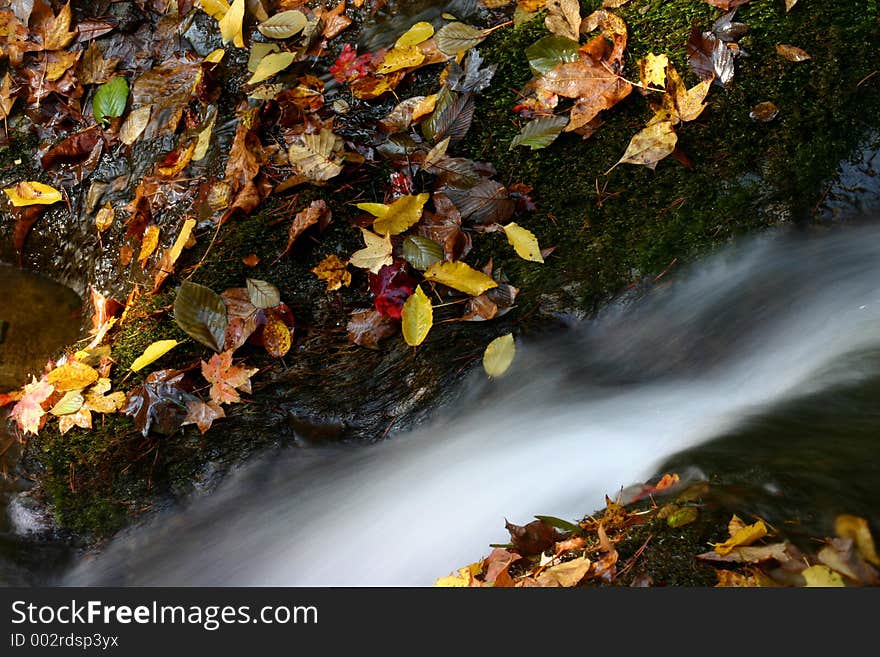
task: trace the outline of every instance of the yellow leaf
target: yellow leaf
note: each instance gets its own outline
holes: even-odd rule
[[[199,4],[200,8],[213,18],[218,21],[222,19],[230,9],[229,3],[225,0],[199,0]]]
[[[729,539],[723,543],[713,545],[715,552],[723,556],[729,553],[737,547],[750,545],[767,534],[767,529],[765,523],[759,519],[756,523],[746,526],[739,530]]]
[[[130,366],[130,370],[136,372],[153,363],[169,351],[178,345],[178,341],[169,339],[165,340],[156,341],[149,345],[144,351]]]
[[[195,148],[193,152],[192,159],[195,161],[199,161],[206,157],[210,145],[214,127],[216,120],[216,113],[214,113],[207,122],[204,127],[199,133]]]
[[[234,0],[229,9],[219,21],[219,26],[221,33],[223,44],[232,41],[235,46],[239,48],[244,48],[243,33],[243,22],[245,7],[245,0]]]
[[[469,587],[474,580],[474,576],[482,570],[482,562],[477,562],[461,568],[456,572],[446,577],[438,578],[435,582],[434,586],[439,587]]]
[[[382,266],[392,264],[393,260],[392,255],[392,246],[389,234],[381,237],[365,229],[361,228],[361,230],[366,247],[353,253],[350,259],[350,264],[356,267],[367,269],[373,273],[377,273]]]
[[[104,232],[111,226],[115,217],[115,212],[109,201],[96,213],[96,227],[99,232]]]
[[[288,52],[280,52],[276,53],[268,54],[260,60],[252,76],[247,83],[252,85],[263,81],[287,68],[296,58],[296,54]]]
[[[468,266],[462,262],[436,262],[427,269],[424,275],[425,279],[434,281],[473,296],[477,296],[489,289],[495,288],[498,284],[489,276]]]
[[[221,48],[217,48],[204,57],[204,63],[212,63],[216,64],[221,62],[225,55],[225,50]]]
[[[880,566],[880,557],[877,552],[876,547],[867,522],[864,518],[852,515],[839,515],[835,520],[835,533],[842,538],[849,538],[853,540],[860,555],[867,561],[877,566]]]
[[[59,431],[62,436],[75,426],[85,429],[92,429],[92,422],[90,410],[84,406],[74,413],[59,417]]]
[[[677,143],[677,135],[674,131],[672,121],[659,121],[643,129],[633,137],[626,151],[619,161],[614,166],[624,163],[646,166],[653,170],[658,162],[673,152]]]
[[[515,355],[515,342],[512,334],[507,334],[491,341],[485,350],[483,357],[483,366],[485,371],[489,377],[496,378],[502,376],[507,370],[513,362]]]
[[[59,12],[57,15],[42,32],[43,48],[48,51],[55,51],[63,49],[67,47],[77,34],[75,31],[69,31],[72,15],[69,1]]]
[[[413,108],[412,119],[413,122],[417,121],[421,118],[430,114],[434,111],[436,104],[438,94],[432,94],[427,96]]]
[[[343,150],[343,140],[327,128],[323,128],[318,134],[305,134],[300,137],[302,143],[293,143],[288,150],[288,156],[290,163],[298,169],[300,173],[313,181],[327,181],[342,172],[343,166],[337,158],[336,153]]]
[[[138,261],[143,264],[153,253],[157,247],[160,235],[160,230],[158,226],[154,224],[150,224],[146,229],[143,236]]]
[[[90,385],[99,379],[99,373],[91,367],[75,360],[73,360],[49,372],[46,378],[47,382],[54,386],[57,391],[64,392],[71,390],[80,390]]]
[[[845,585],[840,574],[836,573],[826,566],[822,565],[815,565],[803,570],[801,574],[806,581],[806,587],[844,587]]]
[[[650,53],[638,62],[640,74],[641,83],[646,86],[654,85],[656,87],[664,88],[666,84],[666,71],[668,64],[668,58],[666,54],[656,55]]]
[[[519,226],[515,222],[511,222],[503,227],[509,243],[513,246],[517,254],[525,260],[542,263],[544,262],[537,239],[530,231]]]
[[[434,35],[434,28],[432,24],[428,22],[421,21],[416,23],[402,35],[397,40],[394,44],[395,48],[399,48],[418,45]]]
[[[565,562],[549,568],[538,576],[537,581],[540,586],[548,586],[571,587],[575,586],[581,581],[591,568],[591,561],[585,557],[580,557],[575,559]]]
[[[377,71],[380,74],[386,74],[405,69],[419,66],[425,59],[425,54],[416,46],[408,46],[402,48],[396,47],[387,53]]]
[[[712,79],[704,80],[693,87],[689,90],[675,68],[670,64],[667,68],[666,96],[671,99],[672,110],[677,118],[685,122],[695,120],[706,107],[704,100],[709,91],[712,84]]]
[[[126,393],[119,391],[107,395],[111,388],[111,384],[110,379],[104,378],[100,378],[85,396],[85,406],[91,411],[103,414],[108,414],[117,412],[125,406],[127,402],[127,398]]]
[[[427,336],[433,324],[433,310],[430,299],[425,294],[419,285],[413,294],[404,303],[401,316],[403,338],[409,346],[417,346],[422,343]]]
[[[71,414],[76,412],[83,406],[84,400],[80,390],[72,390],[65,393],[63,397],[57,402],[49,412],[53,415],[60,416]]]
[[[417,223],[421,218],[424,205],[430,197],[429,192],[416,195],[406,195],[399,198],[389,205],[370,203],[359,203],[357,207],[370,213],[377,217],[373,226],[374,230],[380,234],[396,235],[404,232]]]
[[[196,223],[196,219],[187,219],[181,229],[180,233],[168,253],[168,259],[171,265],[173,265],[179,257],[184,247],[185,247],[191,236],[192,230]]]
[[[177,152],[177,158],[174,163],[168,166],[157,166],[157,172],[164,177],[173,177],[179,174],[191,162],[196,145],[194,140],[183,149]]]
[[[37,205],[50,205],[62,200],[62,196],[61,192],[48,185],[35,181],[23,181],[11,187],[3,189],[15,207]]]
[[[327,291],[333,291],[345,286],[347,287],[351,282],[351,275],[347,268],[347,262],[340,260],[336,255],[332,254],[326,257],[316,266],[310,270],[313,273],[320,279],[327,282]]]

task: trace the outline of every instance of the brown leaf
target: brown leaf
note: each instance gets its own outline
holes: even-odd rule
[[[289,229],[287,245],[275,260],[276,262],[289,253],[298,237],[307,229],[311,226],[321,221],[322,225],[326,225],[329,221],[331,216],[331,212],[324,199],[319,199],[311,202],[309,206],[298,213],[295,217]]]
[[[47,151],[41,158],[42,167],[47,170],[59,165],[74,165],[79,164],[88,159],[97,144],[103,141],[101,131],[93,127],[67,137]]]
[[[537,582],[539,586],[546,587],[572,587],[577,585],[587,574],[591,570],[592,564],[590,560],[585,557],[580,557],[560,564],[547,569],[537,577]]]
[[[853,581],[863,585],[880,585],[880,578],[878,578],[878,571],[865,561],[856,549],[854,541],[850,538],[833,538],[817,554],[818,560]]]
[[[201,434],[205,434],[212,425],[214,420],[225,417],[225,412],[221,406],[213,402],[206,403],[200,400],[190,400],[187,405],[187,414],[181,425],[196,424]]]
[[[524,526],[518,526],[506,521],[505,527],[510,532],[511,541],[519,552],[526,556],[538,554],[550,547],[560,538],[559,533],[550,525],[540,520],[535,520]]]
[[[711,32],[702,32],[694,25],[687,44],[688,60],[691,68],[702,80],[714,80],[726,88],[731,83],[734,73],[734,57],[733,52],[729,46]]]
[[[751,0],[704,0],[706,3],[724,10],[728,10],[742,5],[747,3]]]
[[[485,561],[486,573],[484,579],[486,583],[495,582],[495,586],[499,585],[497,581],[502,572],[506,574],[511,564],[522,558],[518,553],[501,548],[495,548]]]
[[[461,215],[462,219],[481,225],[501,224],[506,222],[513,214],[516,204],[510,197],[506,187],[494,180],[486,179],[480,183],[468,189],[461,189],[453,187],[446,187],[442,190],[457,208]]]
[[[437,242],[443,246],[445,259],[451,261],[461,260],[470,252],[472,243],[470,235],[462,230],[461,214],[453,202],[443,192],[438,192],[433,195],[432,199],[436,212],[425,212],[418,227],[420,234]]]
[[[792,45],[784,44],[778,44],[776,47],[777,54],[786,59],[793,62],[799,62],[811,59],[811,56],[807,52],[800,48]]]
[[[696,556],[706,561],[746,563],[757,563],[774,559],[781,562],[789,560],[789,556],[787,552],[789,544],[786,542],[782,543],[776,543],[763,546],[738,547],[732,549],[729,553],[722,555],[715,551],[711,551]]]
[[[372,309],[354,312],[347,326],[348,338],[351,343],[371,349],[379,349],[379,344],[381,340],[397,333],[399,322]]]
[[[258,328],[258,309],[250,301],[247,288],[230,288],[221,293],[221,297],[226,305],[228,321],[224,346],[225,351],[234,351],[243,345]]]
[[[578,0],[547,0],[546,7],[548,14],[545,19],[545,25],[551,33],[577,41],[579,38],[579,33],[581,21],[580,12],[580,8]]]

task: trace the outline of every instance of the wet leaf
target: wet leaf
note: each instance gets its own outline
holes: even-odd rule
[[[785,4],[786,12],[790,11],[796,4],[798,0],[785,0]]]
[[[167,370],[160,370],[149,375],[145,383],[131,390],[123,412],[132,417],[136,428],[146,437],[151,430],[168,436],[178,430],[186,416],[188,403],[197,398],[182,389],[180,384],[183,374]]]
[[[92,128],[74,134],[62,140],[46,152],[40,160],[42,167],[47,170],[63,164],[74,165],[82,164],[92,153],[97,145],[103,141],[100,131]]]
[[[805,587],[844,587],[845,585],[841,576],[826,566],[822,565],[814,565],[803,570],[801,574],[806,582]]]
[[[110,393],[111,387],[111,383],[110,379],[104,378],[100,378],[86,394],[84,404],[90,411],[102,414],[111,414],[117,412],[125,406],[126,402],[126,396],[124,392],[119,391]]]
[[[245,0],[234,0],[228,10],[219,21],[219,27],[223,43],[233,42],[234,46],[240,48],[244,48],[243,31],[243,22],[245,10]]]
[[[314,274],[320,279],[326,282],[328,292],[337,290],[344,286],[346,287],[350,285],[352,279],[351,274],[347,269],[348,263],[339,259],[334,253],[324,258],[320,263],[310,270]]]
[[[747,3],[751,0],[704,0],[706,3],[724,10],[728,10],[739,6]]]
[[[84,403],[84,399],[80,390],[72,390],[65,393],[63,397],[50,409],[49,413],[55,416],[61,416],[75,413],[80,410]]]
[[[844,514],[836,517],[834,525],[834,530],[837,535],[842,538],[849,538],[853,540],[859,552],[864,559],[876,566],[880,566],[880,561],[874,540],[871,534],[867,521],[863,518],[857,516]]]
[[[298,10],[287,10],[274,15],[261,23],[257,27],[261,34],[269,38],[278,39],[287,39],[299,33],[306,27],[308,20],[302,12]]]
[[[440,51],[447,55],[452,56],[465,51],[481,43],[488,35],[485,31],[460,22],[455,21],[445,25],[436,32],[435,40]]]
[[[361,228],[361,230],[366,247],[353,253],[349,261],[351,265],[368,270],[374,273],[378,272],[382,266],[391,264],[393,260],[392,255],[392,246],[389,234],[381,237],[365,229]]]
[[[209,393],[211,401],[217,404],[234,403],[241,402],[238,390],[248,393],[252,392],[250,378],[258,372],[258,368],[248,368],[243,365],[233,364],[231,351],[225,351],[213,355],[210,360],[201,362],[201,371],[206,380],[212,384]]]
[[[718,38],[711,32],[700,32],[694,25],[687,44],[688,60],[691,68],[702,80],[713,80],[725,87],[729,86],[733,78],[734,72],[734,57],[733,52],[724,41]]]
[[[854,541],[849,538],[836,538],[831,540],[818,552],[817,557],[820,562],[854,582],[865,585],[873,585],[880,584],[880,579],[876,570],[868,564],[856,550]]]
[[[511,141],[510,150],[519,145],[529,146],[532,151],[544,148],[553,142],[568,124],[569,119],[562,116],[543,116],[532,120],[525,125],[517,136]]]
[[[92,111],[96,120],[105,125],[109,123],[106,119],[123,116],[129,95],[129,84],[124,76],[116,76],[109,81],[99,86],[92,101]]]
[[[390,265],[383,266],[377,274],[369,273],[369,287],[371,292],[375,297],[374,303],[376,310],[383,314],[396,319],[401,318],[401,311],[405,301],[414,291],[417,284],[416,280],[411,277],[407,271],[405,261],[397,260]]]
[[[288,231],[288,242],[285,248],[282,252],[276,259],[276,261],[289,253],[299,236],[311,226],[321,222],[322,226],[326,224],[330,220],[331,212],[325,201],[321,198],[311,202],[309,206],[297,213]]]
[[[38,381],[36,378],[32,377],[31,383],[25,385],[21,397],[12,410],[9,416],[25,434],[37,435],[41,426],[43,418],[47,414],[41,405],[54,393],[54,387],[44,378]]]
[[[421,21],[416,23],[400,36],[394,44],[395,48],[411,46],[417,45],[425,41],[434,35],[434,28],[432,24],[428,22]]]
[[[58,425],[59,433],[64,435],[75,426],[88,430],[92,428],[92,423],[91,412],[87,407],[83,406],[74,413],[60,416]]]
[[[76,32],[69,30],[72,16],[70,4],[68,1],[55,17],[49,14],[49,19],[42,24],[37,26],[32,26],[35,32],[41,35],[43,43],[43,48],[48,51],[56,51],[66,48],[73,40],[76,36]]]
[[[264,309],[273,308],[279,305],[281,301],[279,290],[272,284],[262,280],[247,278],[246,283],[249,301],[257,308]]]
[[[205,434],[210,428],[215,420],[226,417],[222,406],[213,402],[206,403],[200,400],[190,400],[187,404],[187,413],[181,425],[196,424],[201,434]]]
[[[131,365],[129,369],[132,371],[137,372],[153,363],[179,344],[181,344],[177,341],[172,339],[170,340],[161,340],[151,343],[144,351]]]
[[[567,37],[555,35],[549,35],[538,40],[526,49],[525,53],[533,73],[538,76],[546,73],[560,63],[577,61],[579,45],[578,41]]]
[[[585,557],[578,557],[578,558],[565,562],[549,568],[539,575],[537,579],[539,585],[545,587],[571,587],[575,586],[585,577],[592,567],[591,561]]]
[[[316,134],[306,134],[301,136],[301,143],[294,143],[289,147],[288,154],[291,164],[303,175],[311,180],[319,182],[329,180],[342,172],[343,166],[336,156],[337,152],[342,150],[343,145],[342,140],[329,129],[325,128]]]
[[[130,146],[138,140],[145,130],[150,121],[152,109],[152,105],[149,105],[132,110],[126,118],[120,130],[119,137],[122,143]]]
[[[453,142],[457,142],[465,137],[473,120],[475,105],[473,94],[459,94],[451,90],[448,86],[444,86],[438,94],[433,113],[421,124],[422,133],[429,141],[438,142],[447,137]]]
[[[98,232],[105,232],[112,224],[115,217],[115,212],[109,201],[97,212],[95,220]]]
[[[551,547],[560,537],[557,531],[550,525],[540,520],[535,520],[524,526],[519,526],[506,521],[505,526],[510,534],[511,541],[519,553],[525,556],[536,555]]]
[[[491,341],[484,351],[483,360],[482,359],[484,369],[487,375],[492,378],[497,378],[503,375],[508,369],[514,360],[515,354],[515,342],[512,334],[507,334]]]
[[[160,230],[158,226],[154,224],[150,224],[145,231],[142,240],[139,254],[137,260],[143,264],[144,266],[147,259],[152,255],[156,248],[157,248],[160,236]]]
[[[462,218],[477,224],[487,225],[495,223],[503,223],[514,213],[516,204],[510,197],[506,188],[496,181],[487,179],[467,189],[462,189],[451,187],[444,188],[444,192],[457,208]]]
[[[671,121],[660,121],[645,128],[633,137],[626,151],[616,165],[623,163],[642,165],[654,170],[658,162],[673,152],[677,143],[678,138]]]
[[[260,60],[252,76],[247,82],[247,84],[253,85],[263,81],[284,70],[290,66],[296,58],[296,53],[280,52],[276,53],[268,54]]]
[[[776,47],[777,54],[786,59],[793,62],[802,62],[811,59],[811,56],[807,52],[800,48],[789,44],[778,44]]]
[[[482,68],[483,59],[477,50],[471,50],[467,54],[461,66],[454,60],[448,64],[446,82],[450,90],[465,94],[470,93],[479,94],[489,86],[497,68],[497,63]]]
[[[578,535],[583,533],[583,529],[577,524],[557,517],[543,515],[536,516],[534,517],[542,522],[565,532],[571,532]]]
[[[474,582],[474,576],[482,570],[482,562],[476,562],[476,563],[460,568],[457,572],[445,577],[438,578],[433,585],[436,587],[470,587]]]
[[[443,248],[433,240],[419,235],[410,235],[405,238],[402,247],[403,257],[417,270],[424,271],[433,263],[443,259]]]
[[[425,56],[421,49],[416,46],[408,46],[404,47],[395,47],[386,54],[382,62],[375,72],[382,74],[390,73],[404,69],[408,69],[417,67],[425,61]]]
[[[85,364],[75,360],[70,361],[54,369],[47,374],[46,381],[54,387],[56,391],[63,392],[71,390],[81,390],[89,386],[97,381],[99,377],[99,373],[91,367]]]
[[[658,55],[650,53],[638,62],[640,74],[640,80],[643,85],[665,88],[666,84],[666,73],[669,63],[668,56],[664,54]]]
[[[699,516],[699,512],[697,508],[692,506],[685,506],[671,513],[667,518],[667,525],[672,528],[678,528],[695,522]]]
[[[580,8],[578,0],[547,0],[546,7],[548,14],[545,19],[545,25],[549,31],[556,35],[577,41],[579,37],[581,23]]]
[[[5,188],[4,191],[10,200],[13,206],[18,207],[36,205],[50,205],[62,200],[62,195],[60,191],[46,184],[36,181],[23,181],[12,187]]]
[[[209,288],[189,281],[184,281],[178,290],[174,303],[174,313],[175,321],[180,328],[192,338],[215,351],[220,352],[225,341],[225,334],[228,321],[226,307],[222,298]]]
[[[382,314],[375,310],[370,309],[353,313],[347,325],[348,340],[354,344],[372,349],[379,349],[379,341],[395,334],[398,329],[398,323],[393,319]]]
[[[380,234],[396,235],[404,232],[417,223],[421,218],[424,205],[430,197],[430,193],[423,193],[416,195],[408,195],[402,196],[389,205],[370,203],[358,203],[357,207],[377,217],[373,225],[374,230]]]
[[[404,339],[408,346],[419,346],[427,336],[433,324],[433,308],[430,300],[419,286],[415,291],[404,303],[401,316],[401,325]]]
[[[436,262],[427,269],[424,274],[426,280],[433,281],[447,286],[473,296],[479,295],[489,289],[497,287],[497,282],[485,274],[472,268],[463,262]]]

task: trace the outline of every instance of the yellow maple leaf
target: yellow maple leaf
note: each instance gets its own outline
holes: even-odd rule
[[[343,286],[349,286],[352,280],[351,275],[347,268],[348,263],[339,259],[336,255],[332,254],[324,258],[320,263],[310,270],[313,273],[320,279],[326,281],[327,285],[327,292],[339,289]]]
[[[404,232],[421,220],[424,206],[430,196],[429,192],[416,195],[404,195],[388,205],[377,203],[358,203],[357,207],[377,217],[373,226],[374,230],[380,234],[396,235]]]

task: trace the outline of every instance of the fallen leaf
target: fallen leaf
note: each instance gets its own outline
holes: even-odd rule
[[[770,560],[785,562],[789,560],[788,549],[790,544],[784,543],[776,543],[763,546],[735,547],[722,556],[715,550],[697,555],[697,558],[707,561],[745,563],[757,563]]]
[[[669,63],[668,56],[664,54],[657,55],[650,53],[638,62],[640,74],[640,80],[643,86],[651,86],[665,88],[666,84],[666,73]]]
[[[433,585],[436,587],[471,587],[474,581],[474,576],[482,570],[482,562],[475,563],[464,567],[446,577],[438,578]]]
[[[124,113],[129,94],[129,86],[126,78],[120,75],[99,86],[92,101],[92,112],[96,120],[106,126],[110,122],[106,119],[120,117]]]
[[[853,540],[859,552],[864,559],[876,566],[880,566],[880,559],[872,536],[867,521],[863,518],[857,516],[844,514],[835,517],[834,530],[837,535],[842,538],[849,538]]]
[[[281,52],[268,54],[260,60],[252,76],[246,83],[252,85],[259,83],[288,68],[296,59],[296,54],[288,52]]]
[[[749,114],[750,118],[753,120],[761,122],[767,122],[771,121],[777,117],[779,113],[779,108],[773,103],[769,101],[765,101],[758,104],[753,107]]]
[[[151,343],[140,356],[136,358],[129,368],[132,371],[136,372],[153,363],[180,343],[175,340],[161,340]]]
[[[558,137],[569,122],[568,118],[561,116],[542,116],[528,122],[510,143],[510,150],[521,145],[530,147],[533,151],[547,147]]]
[[[226,328],[228,322],[226,308],[222,298],[209,288],[189,281],[184,281],[179,288],[174,301],[174,318],[178,326],[193,339],[217,352],[221,352],[225,337]]]
[[[806,582],[805,587],[844,587],[845,585],[841,576],[826,566],[822,565],[814,565],[803,570],[801,574]]]
[[[424,274],[426,280],[437,282],[470,295],[474,296],[479,295],[489,289],[497,287],[498,283],[489,276],[472,268],[463,262],[438,262],[431,265]]]
[[[245,10],[245,0],[234,0],[219,22],[219,27],[223,43],[228,43],[232,41],[235,47],[244,48],[243,31],[243,22]]]
[[[25,385],[21,397],[12,410],[9,417],[13,420],[25,434],[38,435],[42,420],[46,413],[41,404],[49,398],[56,389],[44,378],[38,380],[33,376],[31,382]]]
[[[425,55],[419,47],[415,46],[407,46],[403,47],[396,47],[387,52],[380,65],[375,71],[379,74],[386,74],[405,69],[415,68],[421,65],[425,60]]]
[[[107,378],[100,378],[85,395],[84,404],[90,411],[102,414],[111,414],[119,411],[126,405],[126,393],[119,391],[110,393],[111,387],[111,381]]]
[[[362,234],[366,247],[353,253],[349,261],[351,265],[368,270],[373,273],[377,273],[384,265],[388,265],[393,262],[390,235],[386,235],[381,237],[361,227]]]
[[[374,230],[380,234],[396,235],[404,232],[417,223],[421,218],[424,205],[430,197],[430,193],[423,193],[416,195],[406,195],[402,196],[389,205],[374,203],[358,203],[357,207],[377,217],[373,225]]]
[[[767,535],[767,529],[765,524],[761,519],[753,524],[746,526],[739,530],[736,534],[726,541],[722,543],[714,545],[715,551],[722,556],[728,554],[733,548],[738,547],[748,546]]]
[[[65,392],[71,390],[81,390],[96,382],[99,377],[98,372],[91,367],[85,364],[75,360],[70,361],[54,369],[47,374],[46,381],[54,387],[58,392]]]
[[[12,187],[5,188],[4,191],[10,200],[13,206],[18,207],[37,205],[50,205],[62,200],[62,195],[60,191],[46,184],[36,181],[23,181]]]
[[[526,260],[540,263],[544,262],[538,242],[534,234],[515,223],[515,221],[502,226],[509,243],[520,257]]]
[[[144,384],[135,387],[129,393],[126,405],[122,412],[132,417],[136,428],[146,437],[151,430],[161,434],[171,435],[180,427],[186,416],[188,403],[198,398],[180,388],[183,373],[167,370],[160,370],[150,374]]]
[[[278,39],[287,39],[299,33],[305,28],[308,23],[307,17],[300,10],[287,10],[274,15],[266,20],[260,23],[257,27],[261,34],[269,38]]]
[[[786,59],[793,62],[799,62],[811,59],[811,56],[807,52],[800,48],[789,44],[778,44],[776,47],[777,54]]]
[[[443,248],[435,241],[420,235],[409,235],[404,240],[402,246],[402,253],[407,262],[416,269],[422,271],[426,269],[432,264],[443,259]]]
[[[64,435],[75,426],[88,430],[93,428],[91,414],[89,409],[85,407],[80,407],[76,412],[59,417],[58,429],[60,434]]]
[[[217,404],[237,403],[241,401],[238,391],[251,393],[251,385],[250,378],[258,372],[258,368],[248,368],[243,365],[235,365],[232,361],[232,350],[214,354],[209,361],[201,361],[201,371],[206,380],[212,384],[209,393],[211,401]]]
[[[158,245],[160,234],[159,226],[151,223],[145,230],[142,240],[139,254],[137,259],[145,266],[147,260],[154,252]]]
[[[61,416],[76,413],[83,406],[84,400],[80,390],[72,390],[65,393],[63,397],[49,410],[49,413],[55,416]]]
[[[718,38],[711,32],[702,32],[694,25],[687,43],[688,59],[691,68],[702,80],[712,80],[725,87],[729,86],[733,78],[734,72],[734,57],[732,49],[722,40]]]
[[[346,327],[349,341],[360,346],[372,349],[379,349],[379,342],[384,339],[396,333],[398,325],[395,320],[382,314],[375,310],[371,309],[353,313]]]
[[[454,21],[445,25],[439,29],[434,37],[438,48],[443,53],[450,56],[454,56],[471,48],[479,44],[488,36],[487,32],[461,22]]]
[[[301,174],[310,180],[318,182],[329,180],[343,171],[343,165],[336,155],[343,149],[343,141],[329,129],[323,128],[318,134],[304,134],[299,138],[300,142],[292,144],[289,148],[288,155],[290,162]]]
[[[201,434],[205,434],[210,428],[215,420],[226,417],[223,409],[220,405],[213,402],[206,403],[200,400],[190,400],[187,405],[187,414],[181,425],[196,424]]]
[[[292,345],[292,338],[291,331],[287,325],[280,316],[270,310],[267,314],[267,324],[263,327],[262,336],[263,344],[267,352],[271,356],[275,358],[280,358],[287,354]]]
[[[433,324],[433,310],[431,302],[419,285],[402,306],[401,323],[404,340],[410,346],[419,346],[427,336]]]
[[[547,569],[538,576],[537,581],[540,586],[545,587],[571,587],[575,586],[585,577],[592,567],[592,562],[585,557],[578,557],[578,558],[557,565]]]
[[[537,555],[550,547],[561,537],[553,527],[540,519],[531,522],[524,526],[519,526],[506,521],[505,526],[510,535],[511,541],[519,553],[525,556]]]
[[[654,170],[658,162],[673,152],[677,143],[678,138],[671,121],[660,121],[643,129],[632,138],[628,147],[623,156],[614,166],[624,163],[642,165]]]
[[[152,109],[152,105],[148,105],[132,110],[128,115],[120,128],[119,137],[122,143],[129,146],[135,143],[144,132],[150,121]]]
[[[311,202],[310,205],[296,214],[288,232],[288,241],[285,248],[276,259],[276,261],[289,253],[295,242],[302,233],[311,226],[316,224],[320,221],[324,226],[330,220],[331,212],[324,199],[318,199]]]
[[[512,334],[507,334],[491,341],[485,350],[482,361],[485,372],[491,378],[497,378],[501,376],[508,370],[514,359],[516,350],[514,339]]]

